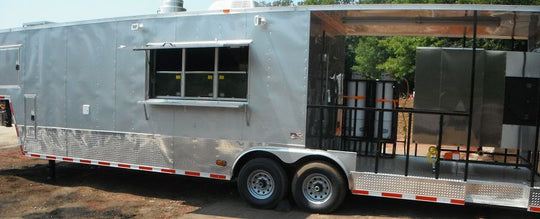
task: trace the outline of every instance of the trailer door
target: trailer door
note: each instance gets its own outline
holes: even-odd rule
[[[19,85],[19,81],[20,61],[19,63],[20,55],[20,45],[0,45],[0,86],[13,85]]]

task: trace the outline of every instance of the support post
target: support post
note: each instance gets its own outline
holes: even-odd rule
[[[463,32],[462,44],[462,48],[466,48],[467,32],[467,28],[465,25]],[[468,15],[468,11],[465,11],[465,17],[469,16]]]
[[[405,176],[408,176],[409,162],[410,155],[409,157],[410,149],[411,132],[412,120],[412,114],[410,111],[408,114],[408,127],[407,134],[406,151],[406,157],[405,172]]]
[[[435,179],[439,179],[440,173],[440,159],[442,143],[443,133],[443,129],[444,115],[440,115],[439,120],[439,134],[437,148],[437,157],[435,165]]]
[[[49,174],[48,179],[55,179],[56,173],[56,165],[55,160],[49,160],[48,163]]]
[[[477,33],[478,15],[478,11],[474,10],[473,31],[473,43],[472,58],[471,81],[470,90],[469,109],[468,122],[467,143],[466,158],[464,174],[464,181],[467,181],[468,177],[470,149],[471,145],[472,129],[473,109],[474,97],[475,79],[476,67],[476,59],[477,37]]]
[[[527,43],[527,51],[531,52],[532,51],[535,49],[537,44],[539,40],[540,35],[540,31],[537,29],[538,25],[538,16],[531,15],[530,18],[531,20],[529,24],[529,35]]]
[[[531,170],[530,186],[533,187],[535,186],[535,177],[537,173],[538,167],[538,147],[539,143],[538,142],[540,135],[540,117],[539,119],[537,115],[536,124],[536,129],[535,142],[533,151],[532,156],[529,163],[531,164],[530,172]],[[537,112],[539,112],[540,114],[540,103],[538,103],[537,106]]]
[[[515,30],[516,26],[517,14],[516,12],[513,12],[513,20],[512,24],[513,24],[512,28],[511,43],[511,51],[515,51]]]
[[[536,129],[536,133],[534,150],[532,156],[530,163],[531,163],[531,169],[530,167],[531,173],[530,186],[533,187],[535,186],[535,176],[537,172],[538,168],[538,141],[540,134],[540,125],[538,121],[537,120]]]
[[[521,153],[520,149],[517,149],[515,156],[516,160],[515,161],[515,169],[519,169],[519,165],[520,155]]]
[[[417,157],[418,147],[418,143],[415,143],[415,149],[414,156]]]
[[[377,137],[378,135],[377,144],[377,150],[375,160],[375,173],[378,173],[379,169],[379,157],[381,156],[381,152],[383,131],[383,122],[382,124],[383,118],[383,110],[380,110],[379,113],[378,128]]]

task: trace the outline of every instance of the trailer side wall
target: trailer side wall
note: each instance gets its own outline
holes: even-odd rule
[[[9,95],[13,102],[25,149],[30,152],[187,170],[193,170],[231,175],[231,166],[221,167],[215,164],[216,160],[224,160],[231,164],[241,152],[256,146],[273,146],[304,147],[307,100],[306,94],[309,39],[309,12],[301,11],[256,13],[154,17],[137,20],[121,20],[48,27],[0,33],[0,45],[21,44],[21,82],[19,86],[0,86],[0,95]],[[247,107],[237,109],[210,107],[145,105],[140,103],[146,99],[147,67],[145,52],[133,50],[153,42],[183,42],[252,39],[249,48],[248,87]],[[266,18],[267,24],[263,26],[254,26],[253,21],[255,14]],[[142,30],[135,31],[130,28],[135,23],[143,24]],[[84,104],[89,108],[88,116],[83,113]]]

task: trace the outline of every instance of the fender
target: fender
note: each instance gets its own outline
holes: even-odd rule
[[[331,150],[305,149],[307,148],[278,147],[272,147],[254,147],[246,150],[241,153],[235,160],[233,165],[232,170],[234,170],[239,160],[249,153],[258,151],[271,153],[277,157],[283,162],[288,164],[292,164],[305,157],[314,155],[319,156],[325,157],[332,160],[336,162],[345,174],[349,183],[349,187],[352,188],[351,186],[352,181],[349,173],[355,170],[356,166],[356,152],[337,151]]]

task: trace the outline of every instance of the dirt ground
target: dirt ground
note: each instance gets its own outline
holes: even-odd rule
[[[0,149],[3,148],[7,148],[12,147],[17,145],[17,141],[15,129],[13,128],[8,128],[0,126]]]
[[[0,218],[12,217],[33,218],[52,218],[79,217],[106,218],[129,218],[137,216],[167,218],[180,216],[197,209],[197,207],[206,203],[212,198],[211,194],[230,186],[229,184],[212,181],[193,179],[184,182],[182,177],[169,177],[163,174],[157,174],[106,168],[98,168],[90,166],[68,163],[57,163],[57,178],[53,180],[47,179],[48,174],[47,161],[38,159],[32,159],[21,156],[17,144],[14,129],[0,127]],[[194,192],[189,188],[201,183],[211,187],[207,190]]]
[[[292,205],[290,211],[264,210],[252,208],[240,199],[234,182],[229,182],[157,173],[128,170],[61,162],[57,164],[55,180],[47,179],[48,174],[47,161],[28,158],[21,156],[18,147],[12,147],[17,144],[14,130],[0,127],[0,188],[0,218],[273,218],[441,218],[538,218],[537,214],[529,213],[521,209],[503,209],[481,206],[459,206],[388,199],[349,195],[340,209],[331,215],[309,214]]]
[[[195,210],[197,205],[203,204],[208,200],[198,199],[192,203],[186,203],[184,198],[202,195],[192,193],[188,190],[161,185],[162,178],[153,174],[137,173],[133,171],[116,171],[112,169],[97,168],[82,165],[63,163],[57,164],[57,180],[47,180],[47,161],[22,157],[16,147],[10,149],[0,149],[0,217],[46,218],[53,217],[86,217],[109,218],[128,218],[139,215],[167,217],[174,216],[179,216]],[[184,183],[182,187],[191,186],[196,182],[192,181],[188,184]],[[120,176],[125,176],[128,181],[120,180]],[[133,191],[135,193],[126,193],[125,190]],[[164,194],[163,190],[167,190],[171,192]],[[162,196],[169,193],[170,197]]]

